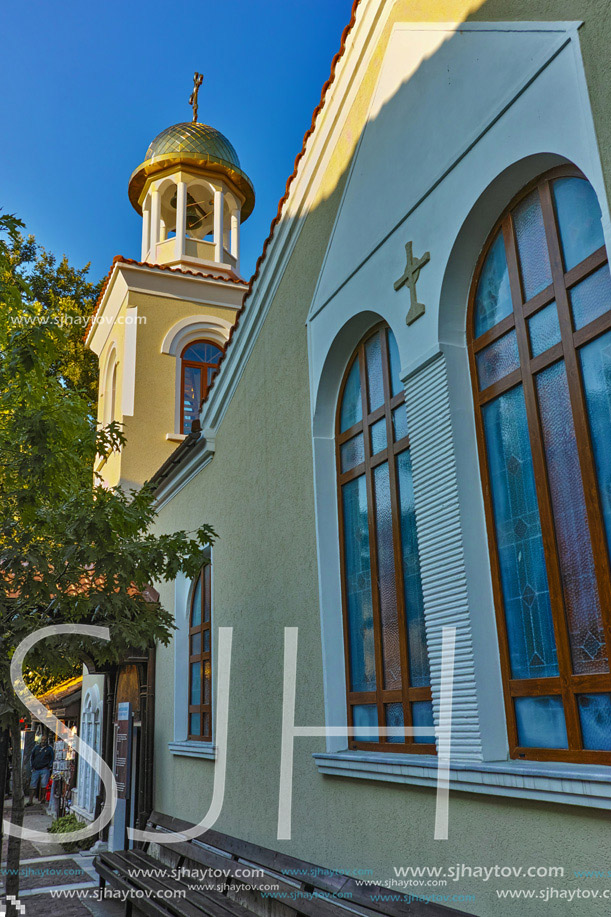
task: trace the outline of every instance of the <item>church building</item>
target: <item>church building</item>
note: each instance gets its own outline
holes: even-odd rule
[[[578,870],[611,869],[608,823],[611,795],[611,284],[610,270],[611,106],[607,80],[611,19],[597,0],[357,0],[251,281],[240,273],[240,232],[254,205],[254,188],[230,140],[198,119],[166,128],[154,139],[129,182],[129,200],[142,217],[142,256],[115,258],[87,335],[100,361],[99,420],[123,422],[127,445],[97,470],[109,485],[155,484],[158,534],[194,529],[206,521],[218,534],[195,580],[154,585],[176,622],[173,637],[148,663],[150,809],[196,824],[212,812],[219,832],[472,915],[542,915],[558,896],[558,913],[592,917],[608,912],[607,884],[575,877]]]

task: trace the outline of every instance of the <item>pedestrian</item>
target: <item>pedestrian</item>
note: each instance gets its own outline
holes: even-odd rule
[[[39,785],[45,790],[49,781],[54,755],[52,747],[49,745],[47,735],[43,735],[40,743],[35,745],[32,751],[30,759],[31,773],[29,788],[29,800],[27,806],[33,806],[33,796]]]

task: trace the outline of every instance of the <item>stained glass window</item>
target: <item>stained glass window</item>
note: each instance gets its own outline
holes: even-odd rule
[[[189,622],[189,655],[188,659],[189,697],[189,738],[204,741],[211,741],[211,727],[212,717],[211,710],[212,678],[211,663],[211,564],[207,563],[199,573],[193,585],[190,603]]]
[[[594,191],[583,177],[563,168],[541,178],[508,208],[494,237],[489,240],[474,281],[470,335],[471,362],[480,450],[492,550],[492,570],[498,616],[502,671],[509,712],[508,732],[513,757],[602,762],[611,748],[611,696],[609,692],[609,621],[611,512],[611,277],[603,242],[599,208]]]
[[[398,348],[390,329],[380,326],[360,343],[346,373],[338,407],[336,432],[343,575],[343,599],[347,657],[347,695],[350,723],[357,732],[350,740],[351,747],[370,747],[431,753],[435,751],[430,684],[407,423]],[[432,727],[426,736],[403,735],[402,730],[417,725]],[[388,736],[381,735],[378,730],[390,726],[396,731]]]
[[[199,417],[201,406],[219,366],[223,351],[216,345],[205,341],[197,341],[188,345],[182,352],[181,363],[181,433],[190,434],[193,421]]]

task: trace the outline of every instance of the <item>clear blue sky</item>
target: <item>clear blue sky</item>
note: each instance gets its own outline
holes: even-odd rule
[[[242,230],[242,271],[247,278],[253,269],[301,143],[350,14],[352,0],[236,0],[213,3],[202,0],[105,0],[101,4],[82,0],[3,0],[0,11],[0,31],[4,36],[0,69],[0,207],[21,217],[43,246],[59,255],[65,253],[76,267],[91,261],[92,280],[106,273],[115,254],[140,258],[141,220],[127,200],[129,174],[143,159],[152,137],[171,124],[190,119],[189,96],[195,69],[205,73],[200,95],[199,119],[223,131],[237,149],[242,166],[253,181],[257,197],[255,210]]]

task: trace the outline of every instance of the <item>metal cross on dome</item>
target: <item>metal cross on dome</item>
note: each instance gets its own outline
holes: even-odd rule
[[[196,71],[193,78],[194,86],[193,90],[189,98],[189,103],[193,109],[193,117],[192,119],[193,123],[197,123],[198,113],[198,93],[203,81],[203,74]]]
[[[406,258],[406,267],[403,274],[394,284],[394,289],[399,290],[403,285],[407,286],[410,292],[410,308],[406,318],[406,323],[409,325],[425,313],[425,306],[417,301],[416,286],[419,276],[421,268],[429,262],[430,258],[430,253],[426,252],[419,258],[414,258],[413,254],[412,241],[405,244]]]

